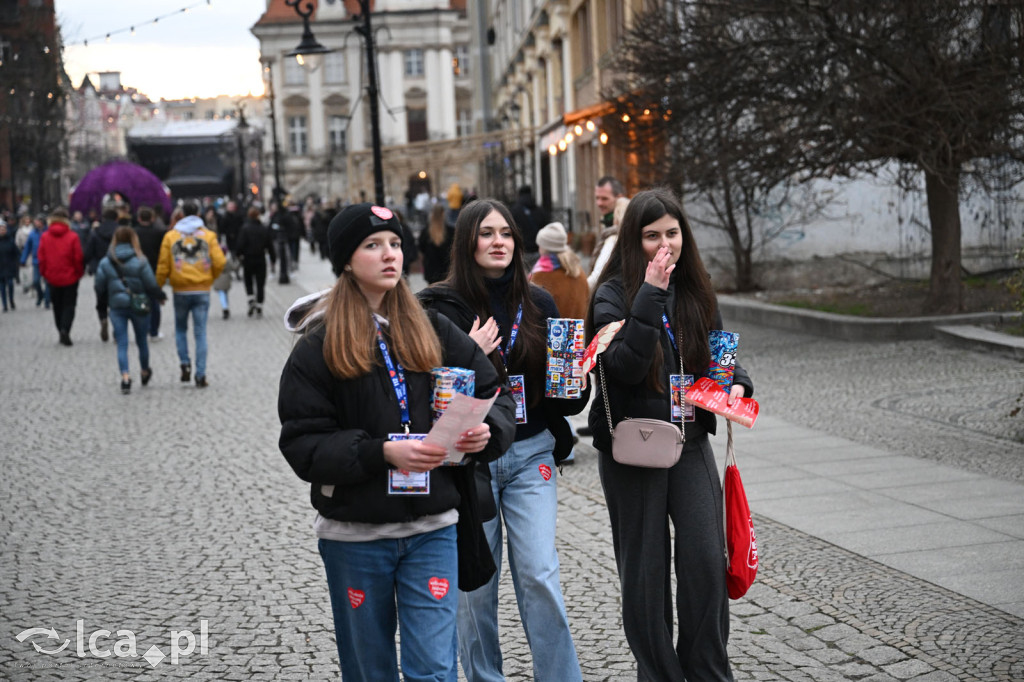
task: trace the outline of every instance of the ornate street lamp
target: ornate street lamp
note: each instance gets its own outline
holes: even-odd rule
[[[361,24],[354,29],[364,38],[368,83],[366,87],[369,107],[375,192],[375,202],[379,205],[385,205],[379,113],[379,100],[377,82],[377,69],[374,38],[371,21],[370,0],[358,0],[360,11]],[[288,55],[305,60],[310,55],[317,57],[332,51],[324,47],[317,42],[310,27],[309,19],[314,9],[312,0],[285,0],[286,4],[291,7],[304,19],[304,33],[299,45]]]

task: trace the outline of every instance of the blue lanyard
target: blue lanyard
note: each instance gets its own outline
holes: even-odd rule
[[[666,315],[663,312],[662,318],[665,329],[669,336],[672,345],[674,350],[678,352],[678,348],[676,342],[675,337],[668,319]]]
[[[515,321],[510,332],[509,342],[504,350],[499,347],[499,351],[503,361],[507,369],[508,364],[508,360],[517,337],[522,315],[522,304],[520,304],[517,313]]]
[[[400,409],[402,424],[407,433],[411,421],[408,407],[407,390],[405,383],[404,372],[400,364],[393,362],[379,324],[375,318],[377,339],[393,386]]]

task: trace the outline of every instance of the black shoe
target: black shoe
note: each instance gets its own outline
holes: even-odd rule
[[[73,344],[70,338],[69,332],[64,331],[60,331],[60,344],[66,346],[72,346]]]
[[[147,385],[151,379],[152,375],[152,369],[144,369],[141,373],[141,382],[143,386]]]
[[[252,317],[254,314],[256,309],[256,305],[255,301],[250,299],[248,305],[248,314],[247,312],[248,317]]]
[[[592,436],[592,431],[588,424],[577,428],[577,434],[580,436]]]
[[[228,309],[224,309],[222,315],[223,319],[225,320],[229,319],[230,315],[230,310]]]
[[[191,370],[190,365],[186,364],[180,364],[181,373],[180,382],[189,382],[191,379]]]
[[[122,380],[120,385],[122,394],[130,394],[131,386],[131,380],[129,379],[127,380]]]
[[[256,314],[257,318],[262,318],[263,314],[262,307],[260,304],[257,304],[256,309]]]
[[[107,342],[109,339],[108,323],[108,319],[105,318],[100,321],[101,326],[100,333],[100,337],[103,342]]]
[[[198,388],[205,388],[209,385],[205,376],[197,376],[195,380],[196,386]]]

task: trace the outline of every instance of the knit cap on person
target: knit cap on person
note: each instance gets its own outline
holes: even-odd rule
[[[539,248],[550,253],[559,253],[567,249],[567,234],[563,225],[558,222],[554,222],[547,225],[537,232],[536,242]]]
[[[385,230],[393,231],[399,238],[403,236],[402,226],[396,216],[390,209],[368,203],[349,205],[333,218],[328,227],[328,251],[334,274],[340,276],[352,255],[362,241],[374,233]]]

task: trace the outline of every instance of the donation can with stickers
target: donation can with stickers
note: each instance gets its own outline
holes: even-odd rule
[[[435,422],[439,419],[455,395],[460,393],[471,397],[475,396],[475,371],[457,367],[439,367],[431,370],[434,382],[432,407],[433,411],[433,418]]]
[[[586,350],[584,324],[584,320],[571,318],[548,318],[546,383],[545,396],[550,398],[577,399],[582,394],[584,374],[582,367],[584,354]]]

